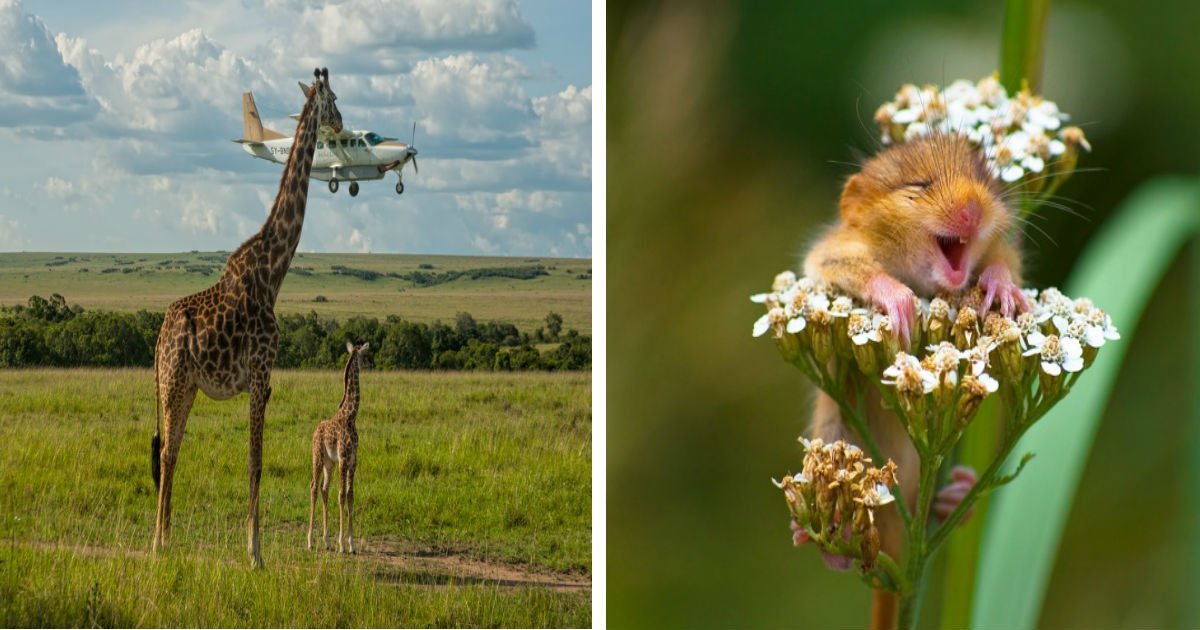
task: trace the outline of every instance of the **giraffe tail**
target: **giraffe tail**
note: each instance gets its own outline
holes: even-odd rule
[[[161,449],[161,438],[157,431],[152,438],[151,443],[151,470],[156,492],[159,490],[161,469],[160,457]]]
[[[151,440],[151,469],[153,480],[157,493],[159,489],[161,476],[161,451],[162,441],[160,435],[161,426],[160,415],[160,408],[161,404],[157,370],[157,352],[156,350],[155,363],[155,379],[156,383],[155,406],[156,431]]]

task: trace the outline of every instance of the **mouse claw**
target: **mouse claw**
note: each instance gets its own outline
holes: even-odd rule
[[[979,284],[984,290],[984,296],[981,307],[981,313],[987,313],[994,304],[998,304],[1001,312],[1006,318],[1029,309],[1028,300],[1020,289],[1013,281],[1008,267],[1000,263],[993,263],[984,269],[980,276]]]
[[[866,287],[867,300],[881,308],[889,318],[893,332],[897,335],[902,349],[906,350],[910,348],[912,328],[916,321],[916,303],[915,294],[904,284],[885,274],[877,274],[869,280]]]

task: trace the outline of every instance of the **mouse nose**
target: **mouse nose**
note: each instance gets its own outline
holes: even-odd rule
[[[977,199],[973,197],[968,197],[965,201],[959,204],[952,213],[953,222],[960,232],[960,234],[973,234],[978,230],[982,216],[982,209]]]

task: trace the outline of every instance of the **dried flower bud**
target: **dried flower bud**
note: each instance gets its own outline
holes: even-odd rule
[[[973,344],[978,334],[978,317],[975,308],[968,306],[962,306],[959,310],[955,321],[952,328],[951,334],[955,345],[959,347],[968,347]]]

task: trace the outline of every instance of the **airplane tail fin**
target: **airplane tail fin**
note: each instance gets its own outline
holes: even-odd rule
[[[264,127],[259,116],[253,96],[251,92],[244,92],[243,97],[244,139],[257,142],[285,137],[284,135],[274,130]]]

